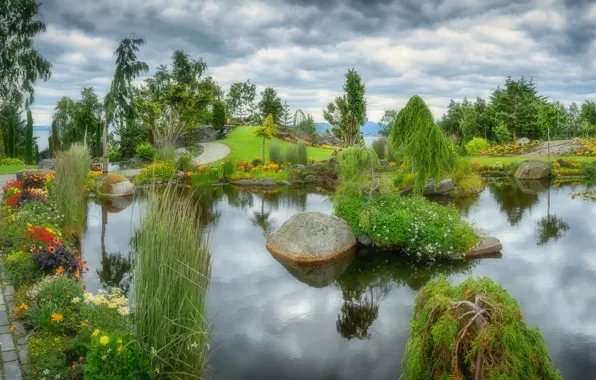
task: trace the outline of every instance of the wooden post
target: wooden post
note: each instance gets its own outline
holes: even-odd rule
[[[109,162],[108,153],[108,124],[107,111],[106,109],[106,114],[104,126],[103,141],[103,163],[102,172],[104,176],[107,175],[108,171]]]

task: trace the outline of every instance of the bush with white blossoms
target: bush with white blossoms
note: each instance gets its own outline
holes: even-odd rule
[[[87,292],[84,295],[84,303],[97,306],[105,306],[111,309],[116,309],[120,315],[130,315],[130,308],[128,299],[124,295],[123,291],[118,288],[112,288],[109,292],[104,290],[99,290],[97,294],[95,295],[91,293]],[[73,299],[72,302],[76,302],[81,301]]]

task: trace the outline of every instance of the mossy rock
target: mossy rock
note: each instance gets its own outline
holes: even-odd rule
[[[122,197],[127,196],[134,195],[134,187],[130,181],[123,176],[119,174],[115,173],[109,173],[99,181],[97,185],[97,192],[100,196],[107,197]]]

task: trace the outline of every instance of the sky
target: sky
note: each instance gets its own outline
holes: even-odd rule
[[[322,109],[337,96],[342,95],[346,71],[353,66],[360,74],[367,88],[367,112],[369,121],[379,121],[385,109],[402,109],[411,95],[418,94],[423,98],[437,119],[444,113],[451,99],[486,97],[509,76],[533,78],[542,94],[568,104],[573,101],[596,100],[596,3],[583,0],[401,0],[109,0],[44,0],[39,15],[48,29],[36,37],[36,47],[53,65],[52,79],[36,84],[36,102],[32,110],[36,125],[48,125],[56,102],[62,95],[78,99],[82,87],[93,86],[101,97],[109,87],[114,68],[113,52],[121,39],[133,33],[147,41],[138,56],[151,67],[151,75],[159,64],[168,64],[174,50],[182,49],[194,58],[202,57],[208,65],[208,73],[227,90],[232,83],[249,79],[257,85],[258,92],[269,86],[276,88],[280,97],[294,110],[299,108],[313,115],[317,122],[323,121]]]

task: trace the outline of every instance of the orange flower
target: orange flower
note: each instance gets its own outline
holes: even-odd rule
[[[51,319],[52,321],[57,323],[58,324],[63,321],[64,318],[62,314],[60,313],[53,312],[51,316]]]
[[[80,280],[81,276],[80,270],[77,269],[76,273],[75,274],[75,278],[76,276],[77,280]]]
[[[16,331],[16,326],[14,325],[12,325],[9,330],[11,332],[9,333],[14,333],[15,329]]]
[[[88,325],[86,322],[85,322],[81,322],[80,326],[84,328],[89,326]]]
[[[56,275],[59,275],[63,273],[64,272],[64,268],[61,266],[59,266],[56,270]]]

